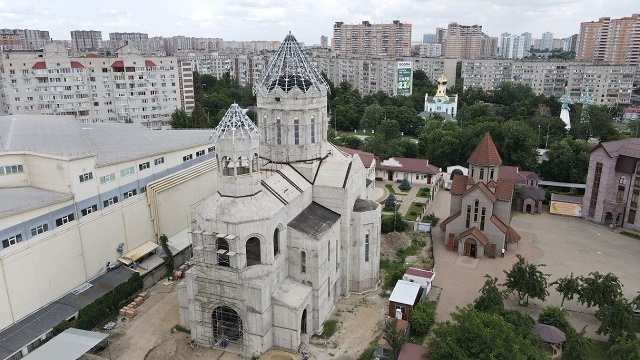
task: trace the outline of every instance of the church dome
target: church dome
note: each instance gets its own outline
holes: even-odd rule
[[[242,139],[258,140],[261,135],[259,130],[251,120],[235,102],[230,107],[218,125],[214,130],[213,139],[214,144],[221,139],[230,140],[232,144],[233,144]]]

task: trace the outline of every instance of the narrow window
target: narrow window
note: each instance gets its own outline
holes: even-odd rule
[[[281,145],[282,143],[282,136],[281,119],[279,118],[277,118],[276,123],[276,139],[277,145]]]
[[[279,232],[280,232],[278,228],[277,227],[274,231],[273,240],[273,244],[274,256],[278,254],[280,252],[279,249]]]
[[[484,168],[480,168],[479,177],[480,180],[484,180]]]
[[[485,226],[486,210],[485,206],[484,208],[483,206],[481,213],[480,230],[483,231]]]
[[[329,276],[327,283],[327,293],[329,299],[331,296],[331,279]]]
[[[619,185],[618,188],[616,196],[616,203],[621,203],[624,197],[625,187],[624,185]]]
[[[479,204],[479,200],[475,200],[474,211],[474,220],[473,218],[474,223],[478,221],[478,216]]]
[[[331,242],[329,239],[327,246],[328,253],[327,257],[327,261],[330,265],[331,253]]]
[[[299,135],[299,122],[298,118],[295,118],[294,123],[294,143],[295,145],[299,145],[300,140]]]
[[[315,143],[315,118],[313,115],[311,118],[311,122],[310,133],[311,143]]]
[[[467,206],[466,221],[466,228],[468,228],[470,227],[471,213],[471,205],[469,205]]]
[[[306,273],[306,253],[305,251],[301,251],[300,255],[301,263],[301,273]]]
[[[369,262],[369,239],[370,235],[367,233],[365,236],[365,262]]]
[[[490,170],[490,179],[488,180],[494,180],[494,170],[492,167]]]
[[[636,213],[636,209],[630,209],[629,212],[628,216],[628,220],[627,222],[631,224],[634,224],[635,220]]]

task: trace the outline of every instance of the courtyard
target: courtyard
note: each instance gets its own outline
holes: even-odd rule
[[[488,258],[476,259],[464,256],[446,250],[440,228],[432,229],[436,276],[433,284],[441,289],[436,321],[445,321],[450,319],[450,313],[472,302],[479,295],[478,291],[483,286],[485,273],[498,278],[500,284],[504,279],[503,270],[508,270],[516,260],[517,253],[534,263],[547,265],[541,270],[550,275],[549,282],[573,273],[577,275],[587,275],[591,272],[597,271],[604,274],[611,272],[619,277],[624,287],[623,291],[626,298],[634,298],[640,290],[640,267],[637,262],[640,257],[640,241],[614,232],[605,227],[600,226],[575,218],[552,215],[544,212],[537,215],[514,213],[511,224],[522,237],[519,243],[517,251],[508,251],[503,258],[492,259]],[[574,327],[578,330],[587,325],[587,337],[603,341],[605,337],[595,334],[598,322],[593,315],[595,308],[587,308],[574,300],[565,300],[564,308],[569,311],[568,318]],[[516,308],[531,314],[535,319],[544,306],[559,306],[562,298],[553,288],[549,288],[549,295],[544,303],[536,299],[530,299],[530,307],[518,307],[515,295],[511,296],[505,303],[507,307]],[[444,219],[449,215],[450,193],[442,190],[434,200],[429,211]]]

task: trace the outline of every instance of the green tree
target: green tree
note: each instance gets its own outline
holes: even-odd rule
[[[396,231],[397,232],[402,232],[406,230],[407,225],[403,218],[402,214],[398,213],[399,212],[395,212],[391,215],[382,217],[381,226],[381,233],[388,233]]]
[[[563,345],[563,349],[562,360],[584,360],[588,359],[593,347],[590,341],[584,336],[586,332],[586,326],[578,333],[570,324],[566,318],[564,311],[557,307],[550,306],[543,309],[539,316],[538,322],[544,324],[554,326],[565,333],[566,337],[566,341]]]
[[[191,128],[191,119],[184,109],[180,108],[175,110],[171,115],[171,120],[170,125],[171,123],[172,128],[177,129]]]
[[[485,276],[486,280],[483,286],[480,290],[481,295],[474,300],[473,308],[478,311],[489,313],[501,314],[504,309],[504,304],[503,302],[506,297],[504,293],[498,288],[497,283],[498,279],[496,277],[492,277],[487,274]]]
[[[581,285],[579,277],[574,277],[573,272],[569,275],[558,279],[550,284],[552,286],[556,285],[556,291],[562,295],[562,299],[560,308],[562,310],[565,299],[572,300],[574,296],[579,295],[581,289],[580,288]]]
[[[528,303],[529,297],[533,298],[537,298],[544,301],[548,295],[547,284],[548,275],[538,269],[547,265],[543,264],[533,264],[528,262],[525,258],[518,254],[518,261],[514,263],[510,271],[503,271],[506,275],[506,279],[503,285],[512,292],[516,292],[518,296],[520,305],[524,302]]]
[[[388,343],[391,348],[391,352],[390,359],[397,360],[399,356],[401,350],[403,346],[406,341],[405,330],[401,328],[398,328],[398,320],[394,318],[388,321],[387,321],[383,329],[383,339]]]
[[[423,336],[427,334],[431,328],[435,323],[435,317],[437,306],[437,301],[424,301],[415,306],[412,311],[410,317],[411,329],[411,333],[418,336]]]
[[[408,191],[411,189],[411,185],[408,180],[407,178],[404,178],[399,186],[398,186],[400,190],[404,191]]]
[[[191,116],[193,125],[191,126],[194,128],[208,128],[209,126],[209,120],[204,112],[203,108],[202,107],[198,101],[195,106]]]
[[[385,118],[385,109],[377,103],[374,103],[364,108],[364,112],[361,120],[359,128],[362,129],[376,129]]]
[[[626,332],[615,340],[613,345],[609,348],[608,353],[612,359],[623,360],[640,360],[640,341],[634,333]]]
[[[497,359],[524,360],[546,359],[547,357],[543,350],[535,343],[530,340],[536,337],[523,337],[518,335],[514,326],[506,321],[498,314],[480,312],[470,307],[466,307],[451,315],[454,322],[445,322],[437,324],[432,331],[432,336],[429,342],[430,351],[427,355],[429,359],[440,360],[457,360],[478,359],[482,360]]]
[[[380,124],[376,129],[375,137],[381,137],[385,141],[390,141],[396,139],[400,139],[401,137],[400,127],[397,121],[393,120],[383,120]]]
[[[397,204],[396,203],[396,198],[394,194],[390,193],[386,201],[385,200],[385,205],[384,210],[389,211],[395,211],[396,209]]]
[[[598,306],[600,308],[612,305],[622,297],[622,285],[618,277],[611,273],[603,275],[596,271],[597,272],[591,272],[588,277],[582,277],[581,280],[582,285],[581,286],[578,298],[579,302],[588,307]]]
[[[165,263],[166,271],[166,277],[170,277],[173,276],[174,266],[174,258],[172,253],[168,245],[168,239],[166,235],[162,234],[159,239],[164,253],[163,259]]]
[[[613,303],[602,306],[595,313],[596,318],[602,322],[596,332],[598,334],[604,334],[609,335],[609,341],[612,345],[618,338],[631,330],[632,322],[634,321],[632,308],[628,301],[623,298],[618,298]]]
[[[589,161],[589,149],[586,140],[573,140],[569,136],[559,141],[554,142],[551,146],[548,153],[548,160],[544,162],[540,165],[540,172],[542,177],[548,180],[561,182],[584,183],[586,179]]]

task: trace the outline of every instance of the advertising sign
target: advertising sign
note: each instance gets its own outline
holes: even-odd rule
[[[578,204],[558,201],[551,201],[550,208],[550,214],[556,214],[572,216],[579,217],[581,216],[582,208],[582,204]]]
[[[397,64],[397,74],[396,95],[410,95],[412,92],[412,61],[399,61]]]

